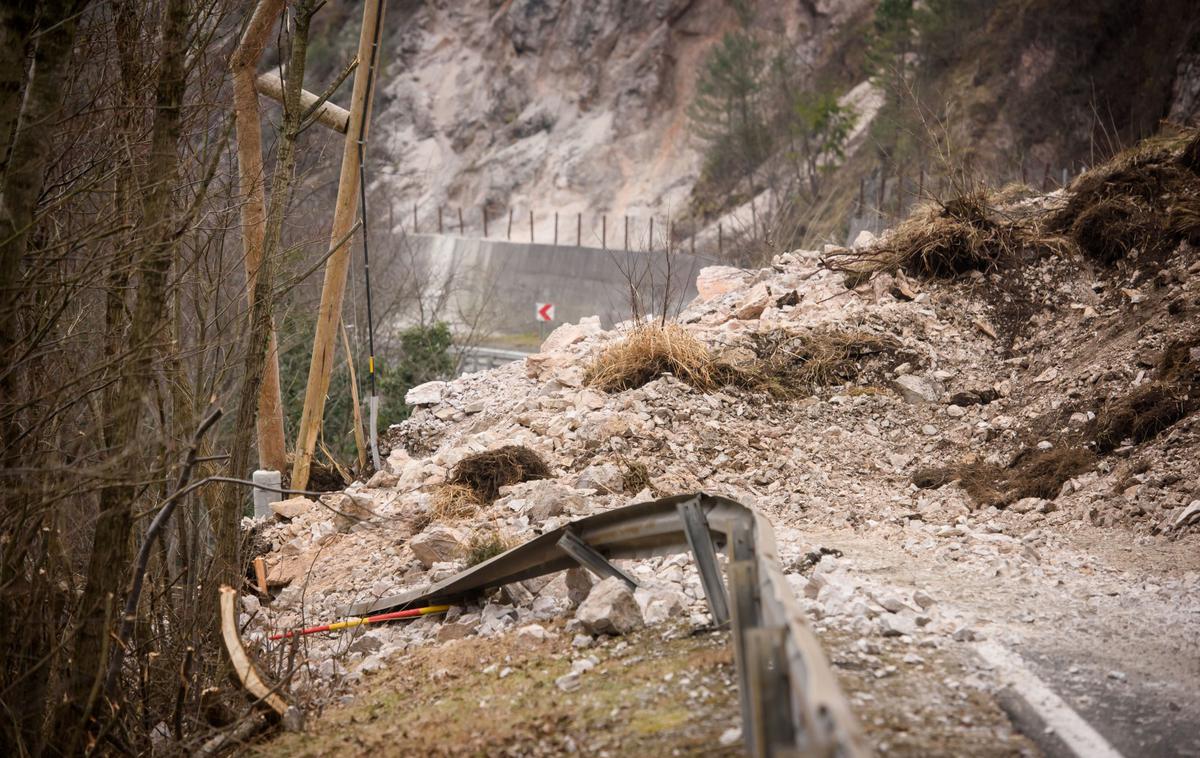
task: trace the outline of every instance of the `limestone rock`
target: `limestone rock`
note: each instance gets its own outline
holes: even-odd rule
[[[624,478],[622,472],[614,464],[594,464],[581,471],[576,480],[575,487],[579,489],[592,489],[604,493],[618,493],[623,492],[623,487]]]
[[[550,333],[543,342],[540,349],[540,353],[548,353],[563,349],[603,332],[598,316],[589,316],[581,319],[578,324],[563,324]]]
[[[769,287],[763,283],[759,283],[752,288],[747,295],[740,300],[734,311],[734,318],[741,320],[750,320],[759,318],[764,311],[773,303],[774,298]]]
[[[437,404],[441,402],[447,387],[447,383],[443,381],[431,381],[409,389],[405,396],[405,403],[413,406]]]
[[[638,604],[632,591],[620,578],[608,577],[593,587],[587,598],[578,608],[576,617],[591,634],[625,634],[642,627],[644,623]]]
[[[930,378],[910,374],[897,377],[891,384],[906,402],[914,404],[938,402],[944,392],[940,383]]]
[[[435,524],[419,534],[409,542],[409,546],[415,556],[427,570],[437,562],[454,560],[460,557],[465,553],[466,543],[465,535],[458,529]]]
[[[312,510],[316,503],[308,498],[302,496],[298,496],[284,500],[271,503],[270,508],[280,519],[290,520],[295,518]]]
[[[696,282],[698,297],[701,301],[709,301],[728,293],[740,289],[746,282],[750,272],[737,268],[725,266],[713,266],[703,268],[699,271]]]
[[[586,570],[580,567],[574,567],[567,570],[564,576],[567,592],[567,600],[571,607],[577,607],[588,597],[593,585],[593,580]]]

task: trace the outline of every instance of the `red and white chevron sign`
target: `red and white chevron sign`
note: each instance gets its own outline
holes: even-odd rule
[[[536,320],[544,322],[552,322],[555,318],[555,304],[551,303],[535,303],[535,316]]]

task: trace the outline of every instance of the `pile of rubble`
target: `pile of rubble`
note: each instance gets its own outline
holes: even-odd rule
[[[606,394],[585,384],[592,361],[638,325],[626,323],[606,332],[594,318],[556,328],[536,355],[504,368],[413,388],[405,399],[416,411],[386,436],[391,447],[382,471],[318,502],[297,498],[275,504],[276,519],[262,528],[271,586],[282,589],[268,605],[246,597],[248,639],[334,617],[340,607],[448,578],[466,566],[479,534],[514,545],[575,518],[663,494],[705,490],[756,506],[775,522],[784,568],[819,629],[849,642],[829,652],[838,665],[869,668],[876,677],[918,675],[929,652],[993,635],[1071,634],[1062,624],[1101,585],[1136,594],[1138,612],[1195,630],[1200,575],[1193,565],[1156,565],[1147,580],[1134,560],[1110,566],[1079,550],[1081,539],[1194,550],[1200,505],[1195,466],[1200,457],[1200,424],[1190,415],[1148,440],[1120,445],[1043,497],[981,505],[954,479],[931,487],[913,477],[930,468],[987,463],[1002,467],[1021,449],[1050,450],[1100,413],[1103,396],[1148,382],[1157,353],[1178,340],[1195,339],[1200,309],[1200,267],[1195,250],[1185,243],[1161,270],[1110,275],[1068,258],[1046,258],[1020,273],[1028,285],[1020,319],[1012,318],[1014,304],[994,297],[996,274],[972,274],[953,282],[929,283],[886,274],[855,283],[821,265],[831,249],[780,254],[763,270],[708,267],[697,279],[698,296],[676,320],[715,355],[748,360],[762,336],[847,330],[886,339],[895,348],[881,373],[863,374],[784,397],[733,387],[704,392],[667,373],[633,389]],[[583,569],[520,583],[444,615],[338,637],[305,638],[305,659],[293,688],[332,697],[415,646],[515,631],[518,638],[566,633],[583,650],[598,637],[645,627],[703,626],[709,620],[699,579],[688,555],[621,563],[643,586],[633,593],[616,579],[594,583]],[[497,500],[450,524],[433,518],[435,493],[463,458],[505,445],[525,446],[546,461],[552,476],[503,487]],[[877,655],[879,639],[899,639],[910,651],[892,663]],[[558,680],[563,690],[580,686],[589,666],[581,656],[578,669]]]

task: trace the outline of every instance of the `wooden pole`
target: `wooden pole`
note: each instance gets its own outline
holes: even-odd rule
[[[262,257],[266,225],[264,178],[262,163],[261,121],[255,71],[276,20],[284,8],[284,0],[260,0],[240,44],[231,59],[239,176],[239,191],[245,199],[241,208],[242,235],[247,298],[252,302]],[[267,351],[259,393],[256,422],[259,465],[265,469],[285,471],[287,463],[280,387],[277,340],[273,326],[269,331]]]
[[[352,404],[352,414],[353,432],[356,448],[359,471],[364,471],[366,464],[366,443],[356,376],[353,360],[353,355],[345,323],[341,322],[341,333],[348,371]]]
[[[340,320],[351,248],[349,238],[358,210],[359,139],[366,139],[375,73],[369,64],[378,45],[385,0],[365,0],[358,50],[358,61],[350,103],[350,120],[345,139],[338,190],[331,233],[331,247],[336,246],[326,265],[321,301],[318,312],[312,355],[290,484],[293,489],[306,489],[308,482],[312,456],[320,429],[335,353],[337,326]]]
[[[333,103],[327,101],[318,106],[314,114],[317,122],[329,128],[342,134],[346,133],[349,120],[349,112]],[[269,71],[258,76],[255,82],[257,91],[278,102],[282,103],[284,98],[284,87],[282,79],[277,71]],[[300,101],[302,112],[306,112],[319,101],[319,96],[302,89]]]

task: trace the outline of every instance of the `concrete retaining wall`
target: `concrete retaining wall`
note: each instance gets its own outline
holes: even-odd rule
[[[390,254],[403,259],[400,263],[422,282],[422,294],[427,313],[433,311],[462,329],[478,318],[486,334],[524,334],[540,330],[535,317],[535,302],[550,302],[556,305],[556,320],[545,329],[597,314],[606,328],[631,316],[629,277],[635,282],[646,312],[660,312],[665,301],[672,315],[696,296],[695,279],[699,269],[712,263],[683,254],[666,255],[660,252],[631,252],[465,238],[424,234],[406,236]],[[670,286],[666,286],[669,262]]]

